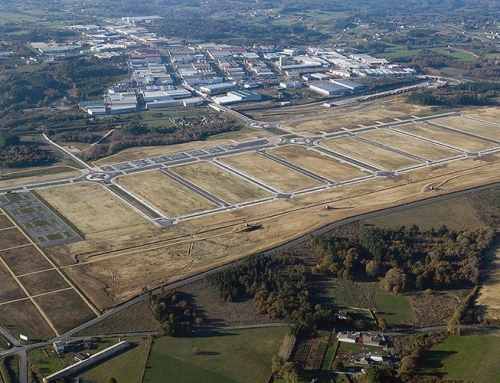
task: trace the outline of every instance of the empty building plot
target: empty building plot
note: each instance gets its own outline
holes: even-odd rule
[[[233,204],[256,200],[272,196],[269,192],[249,182],[234,174],[211,163],[203,161],[192,164],[170,168],[171,171],[191,182],[194,184],[228,203]]]
[[[162,212],[167,216],[172,217],[180,216],[217,208],[217,206],[197,193],[184,186],[158,171],[154,170],[120,177],[117,182],[136,196]]]
[[[5,215],[1,214],[0,215],[0,230],[7,228],[15,227],[14,226],[14,225]]]
[[[440,128],[423,123],[415,123],[406,125],[398,126],[397,129],[398,130],[436,141],[438,143],[442,143],[471,152],[475,152],[485,150],[496,146],[494,144],[484,140],[478,139],[465,135],[448,131]]]
[[[421,164],[421,162],[414,159],[392,151],[378,146],[374,144],[370,144],[350,137],[342,137],[338,138],[320,141],[320,145],[328,149],[338,153],[346,157],[351,157],[364,163],[366,163],[387,171],[391,171],[416,165]]]
[[[431,161],[434,161],[461,155],[463,152],[440,145],[436,144],[386,129],[377,129],[364,133],[358,135],[361,137],[397,149]]]
[[[20,334],[26,335],[31,341],[50,339],[55,336],[55,334],[32,302],[27,299],[3,305],[0,305],[0,316],[3,320],[3,326],[7,328],[11,334],[18,338]]]
[[[82,232],[88,234],[130,226],[141,224],[148,222],[131,208],[103,187],[93,183],[82,183],[70,185],[38,190],[39,194]]]
[[[61,276],[57,270],[53,269],[45,271],[33,273],[19,277],[19,279],[30,295],[36,295],[48,293],[54,291],[72,288]]]
[[[496,126],[485,122],[481,122],[473,119],[463,118],[464,117],[452,116],[454,117],[449,117],[434,119],[429,122],[447,127],[490,139],[500,141],[500,125]]]
[[[340,182],[361,177],[368,175],[368,173],[346,163],[344,163],[313,150],[308,150],[307,148],[298,146],[285,146],[266,151],[270,154],[293,164],[314,173],[331,181]]]
[[[260,155],[256,153],[248,153],[224,158],[220,161],[248,175],[257,179],[274,188],[283,192],[288,193],[311,188],[323,185],[321,182],[298,172],[292,169]]]
[[[35,246],[24,246],[21,247],[0,252],[0,256],[12,271],[17,275],[22,275],[49,269],[53,268],[51,264],[47,260]]]
[[[16,247],[26,245],[30,243],[23,233],[16,228],[13,228],[0,231],[0,250],[2,250]]]
[[[12,276],[4,265],[0,264],[0,279],[1,283],[0,296],[0,304],[3,303],[20,299],[25,298],[26,296],[22,289],[16,280]]]
[[[95,314],[90,309],[74,289],[69,290],[65,290],[43,295],[33,298],[43,311],[56,329],[61,334],[91,319],[95,318]]]

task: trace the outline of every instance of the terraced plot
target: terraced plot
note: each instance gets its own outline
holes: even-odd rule
[[[436,119],[432,120],[432,124],[433,123],[447,127],[460,130],[469,133],[495,140],[500,141],[500,126],[496,126],[486,123],[474,120],[461,117],[453,116],[455,117],[448,117]]]
[[[84,233],[88,234],[135,225],[147,222],[146,220],[101,186],[94,184],[84,182],[70,185],[38,190],[38,193],[50,204]]]
[[[134,194],[159,210],[168,216],[173,217],[185,215],[216,208],[217,206],[203,197],[158,171],[154,170],[121,177],[118,179],[118,183]]]
[[[307,189],[322,185],[322,183],[312,178],[298,172],[267,158],[255,153],[248,153],[244,154],[221,158],[222,162],[241,171],[246,174],[258,179],[271,186],[286,193]]]
[[[328,149],[341,154],[375,166],[381,169],[389,171],[416,165],[421,164],[419,161],[392,151],[348,137],[341,137],[338,138],[320,141],[320,145]]]
[[[409,136],[386,129],[377,129],[358,135],[361,137],[414,155],[432,161],[453,157],[463,154],[462,152],[414,138]]]
[[[174,167],[170,169],[173,172],[221,199],[226,202],[232,204],[255,200],[270,197],[270,193],[263,189],[219,167],[208,162],[197,162],[197,163]]]
[[[417,123],[415,124],[410,124],[396,127],[398,130],[416,135],[422,137],[440,142],[471,152],[475,152],[485,150],[496,146],[494,144],[487,141],[456,133],[444,130],[437,127],[422,123]]]
[[[297,146],[285,146],[266,151],[269,152],[268,153],[318,175],[335,182],[339,182],[368,175],[369,174],[346,163],[341,162],[335,159],[322,154],[317,151]]]

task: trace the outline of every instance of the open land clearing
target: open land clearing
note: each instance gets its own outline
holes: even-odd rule
[[[475,152],[485,150],[496,146],[495,144],[479,139],[458,133],[451,132],[437,127],[422,123],[416,123],[396,127],[398,130],[443,143],[468,151]]]
[[[53,331],[30,300],[22,300],[0,306],[0,318],[9,332],[18,339],[20,334],[23,334],[29,337],[32,341],[37,340],[49,339],[55,336]]]
[[[463,336],[450,335],[426,354],[422,363],[422,367],[421,372],[431,374],[439,374],[442,378],[453,380],[473,381],[479,383],[487,383],[500,381],[500,366],[498,363],[498,354],[500,350],[500,337],[493,335],[484,335],[480,336],[474,335]]]
[[[0,214],[0,230],[7,229],[5,228],[10,228],[14,227],[14,226],[10,220],[3,214]]]
[[[4,266],[0,262],[0,279],[2,282],[2,289],[0,289],[0,304],[3,303],[19,299],[25,298],[26,296],[23,291],[19,285]],[[1,310],[0,315],[1,317]]]
[[[17,276],[22,275],[52,268],[50,264],[42,255],[38,249],[34,245],[25,246],[0,252],[0,256],[13,271]]]
[[[469,119],[461,117],[457,117],[447,117],[443,118],[433,119],[432,122],[439,125],[462,131],[476,135],[494,140],[500,141],[500,125],[496,126],[482,122]]]
[[[156,170],[142,172],[117,178],[117,182],[128,190],[159,210],[168,216],[174,217],[212,209],[217,207],[215,204]]]
[[[420,162],[414,159],[392,151],[379,147],[375,145],[360,141],[350,137],[341,137],[320,141],[319,144],[323,147],[346,156],[351,157],[363,162],[389,171],[404,168],[411,166],[420,164]]]
[[[85,234],[89,234],[124,227],[128,227],[147,222],[147,221],[122,202],[110,192],[100,185],[82,182],[81,183],[58,187],[38,190],[38,192],[46,201],[60,212],[80,230]]]
[[[399,133],[386,129],[377,129],[359,135],[360,137],[406,152],[431,161],[457,156],[463,153],[446,147],[431,143]]]
[[[365,176],[367,173],[346,163],[343,163],[333,158],[331,158],[316,151],[305,149],[307,148],[296,146],[286,146],[268,150],[267,152],[272,155],[317,174],[325,178],[335,182],[339,182],[351,179]]]
[[[391,178],[380,177],[298,196],[288,200],[278,200],[180,222],[168,228],[159,229],[148,223],[87,235],[86,240],[48,248],[49,254],[60,264],[65,266],[64,270],[100,309],[117,304],[137,294],[144,287],[153,288],[226,263],[232,260],[285,243],[338,220],[361,214],[478,186],[498,182],[498,174],[500,167],[500,154],[491,154],[477,158],[469,158],[434,166],[428,166]],[[250,231],[241,231],[244,222],[261,225],[261,229]],[[429,186],[440,184],[439,190],[431,190]],[[75,264],[75,255],[78,256],[79,263]],[[325,210],[327,203],[332,209]]]
[[[300,173],[274,161],[255,153],[246,153],[246,154],[224,157],[219,160],[224,163],[244,173],[260,180],[268,185],[286,193],[307,189],[322,185],[322,183],[312,178]]]
[[[265,382],[269,378],[272,356],[278,352],[287,328],[264,328],[248,330],[206,333],[185,338],[164,337],[154,341],[148,362],[144,379],[144,383],[154,383],[162,381],[170,381],[178,383],[244,383]],[[193,355],[193,347],[197,347],[200,351],[198,355]]]
[[[34,184],[41,182],[41,177],[43,177],[43,182],[57,181],[80,176],[82,174],[81,171],[74,167],[70,166],[61,166],[58,161],[58,165],[54,165],[46,167],[41,167],[31,168],[27,170],[19,170],[2,172],[2,176],[0,179],[0,188],[4,188]]]
[[[162,146],[144,147],[129,148],[111,156],[99,160],[92,163],[96,166],[103,166],[140,159],[165,155],[167,154],[178,153],[193,150],[245,141],[249,141],[260,138],[267,138],[272,136],[268,133],[262,130],[256,131],[245,127],[238,131],[230,132],[212,136],[205,141],[196,141],[180,144]]]
[[[29,244],[29,242],[23,234],[16,228],[11,228],[0,231],[0,250],[3,250],[17,247]]]
[[[27,290],[29,294],[34,295],[44,294],[50,292],[63,289],[69,289],[70,287],[68,284],[55,269],[45,271],[31,274],[24,276],[18,278]]]
[[[492,318],[496,319],[500,318],[500,293],[499,289],[500,283],[500,242],[497,241],[494,247],[487,252],[486,258],[490,260],[489,267],[484,273],[483,277],[482,286],[478,297],[476,303],[479,307],[477,314],[480,316],[484,316],[487,318]]]
[[[500,107],[480,107],[476,108],[469,108],[463,111],[462,114],[464,116],[478,119],[492,123],[497,124],[499,123]]]
[[[173,167],[169,170],[191,182],[226,202],[232,204],[250,201],[269,197],[272,195],[263,189],[209,162],[202,161],[197,163]]]

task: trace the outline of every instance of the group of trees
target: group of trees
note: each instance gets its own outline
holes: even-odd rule
[[[184,336],[191,333],[193,324],[197,325],[201,325],[203,322],[202,318],[197,316],[195,312],[189,305],[187,301],[181,298],[177,292],[173,291],[162,292],[159,296],[156,295],[148,294],[148,299],[154,318],[158,321],[161,332],[166,335],[173,336]]]
[[[489,229],[480,229],[457,232],[450,232],[444,225],[437,230],[432,229],[423,234],[415,224],[408,228],[403,226],[396,230],[381,229],[374,227],[365,227],[358,237],[343,238],[324,236],[311,236],[309,243],[321,259],[320,263],[313,268],[312,272],[333,274],[344,279],[354,279],[356,274],[365,274],[370,277],[381,278],[381,286],[387,290],[396,293],[414,289],[441,288],[445,286],[473,286],[478,283],[479,271],[483,253],[490,247],[493,239],[493,231]]]
[[[94,146],[89,150],[85,152],[84,160],[94,160],[111,155],[127,148],[142,146],[154,146],[169,145],[200,140],[203,140],[210,136],[231,131],[236,131],[240,129],[239,125],[232,121],[218,122],[209,121],[205,122],[201,120],[196,123],[192,123],[181,127],[177,126],[167,127],[157,127],[151,128],[144,124],[138,123],[133,123],[121,130],[117,130],[109,137],[105,141]],[[63,138],[80,138],[74,133],[59,136]],[[82,134],[82,138],[92,138],[92,135]]]
[[[282,318],[289,323],[295,324],[299,328],[315,328],[330,324],[334,320],[332,311],[324,308],[318,304],[314,305],[310,300],[306,268],[293,257],[286,254],[274,254],[270,255],[256,254],[239,263],[220,272],[208,275],[205,279],[206,283],[210,286],[219,297],[225,300],[236,300],[248,296],[253,298],[257,312],[268,315],[272,319]]]

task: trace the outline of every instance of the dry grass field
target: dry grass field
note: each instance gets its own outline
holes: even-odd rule
[[[66,290],[44,295],[34,298],[34,299],[44,312],[57,330],[61,334],[95,317],[94,313],[93,313],[74,290]]]
[[[474,152],[488,149],[494,147],[495,145],[487,141],[482,140],[437,128],[437,127],[422,123],[417,123],[415,124],[410,124],[402,126],[398,126],[397,129],[403,131],[440,142],[468,151]]]
[[[462,152],[457,151],[421,140],[399,133],[386,129],[377,129],[358,135],[361,137],[387,146],[392,147],[428,160],[433,161],[456,156],[463,154]]]
[[[272,136],[264,131],[258,131],[243,127],[240,131],[224,133],[217,135],[211,137],[205,141],[195,141],[187,143],[163,146],[143,147],[125,149],[114,155],[99,160],[92,163],[96,166],[101,166],[139,159],[187,151],[228,144],[236,142],[248,141],[260,138],[268,138]]]
[[[67,288],[71,288],[68,284],[55,269],[50,270],[31,274],[25,276],[19,277],[19,279],[30,295],[34,295],[43,294],[50,292]]]
[[[291,169],[274,161],[255,153],[244,154],[220,158],[222,162],[264,182],[266,184],[283,192],[288,193],[311,188],[322,185],[322,183],[312,178]]]
[[[45,321],[31,301],[27,300],[20,301],[0,306],[0,320],[3,326],[13,335],[17,338],[19,338],[19,334],[24,334],[32,341],[49,339],[54,337],[55,335],[49,326]]]
[[[228,203],[233,204],[265,198],[272,196],[269,192],[231,173],[226,170],[211,163],[203,161],[171,168],[170,170],[175,173]]]
[[[30,168],[27,170],[13,172],[5,174],[2,171],[2,177],[0,180],[0,188],[5,188],[17,186],[21,186],[39,183],[41,182],[41,176],[43,176],[43,182],[55,181],[60,180],[77,177],[81,175],[81,171],[73,167],[67,166],[50,166],[42,168]],[[10,173],[11,178],[8,177]],[[51,172],[55,172],[52,175]]]
[[[16,228],[13,228],[0,231],[0,250],[2,250],[25,245],[29,244],[29,242],[26,238],[23,233]]]
[[[167,216],[174,217],[212,209],[217,207],[215,204],[156,170],[154,170],[125,176],[118,178],[118,183],[137,196],[161,211]]]
[[[483,279],[481,288],[476,303],[479,307],[477,314],[489,318],[493,318],[497,319],[500,318],[500,292],[499,288],[500,284],[500,244],[497,240],[496,246],[486,254],[486,258],[491,260],[490,267],[486,272]]]
[[[143,223],[147,221],[102,186],[92,183],[81,182],[81,183],[38,190],[39,194],[50,204],[59,211],[80,230],[84,233],[88,234],[132,226]],[[105,217],[105,219],[99,219],[99,217]]]
[[[363,103],[363,106],[356,105],[345,108],[332,110],[327,108],[321,107],[322,109],[330,112],[330,116],[322,117],[321,113],[315,113],[303,121],[293,122],[285,122],[277,126],[297,134],[302,132],[316,134],[337,132],[342,128],[351,129],[355,129],[361,126],[367,126],[376,125],[380,122],[386,123],[409,119],[413,116],[419,116],[424,115],[432,109],[425,107],[414,106],[400,102],[394,102],[387,106],[379,103]],[[284,119],[289,118],[285,114]]]
[[[478,119],[496,124],[499,124],[500,107],[480,107],[476,108],[469,108],[462,111],[462,115]]]
[[[23,247],[0,252],[0,256],[13,271],[17,276],[30,273],[53,268],[50,264],[34,246],[25,246]]]
[[[0,230],[8,228],[11,228],[15,226],[12,223],[5,215],[1,214],[0,215]]]
[[[298,146],[285,146],[269,150],[268,153],[284,160],[335,182],[339,182],[368,175],[367,173],[357,168],[329,157],[313,150],[308,150],[307,148]]]
[[[320,145],[326,148],[346,156],[352,157],[368,164],[370,164],[384,170],[395,170],[415,165],[421,164],[421,162],[413,159],[380,147],[360,141],[350,137],[342,137],[338,138],[320,141]]]
[[[4,265],[0,263],[0,279],[1,283],[0,296],[0,303],[8,302],[13,300],[25,298],[26,296],[22,289],[12,276],[4,266]]]
[[[474,120],[461,117],[444,117],[446,118],[433,119],[432,122],[436,124],[451,128],[456,129],[473,134],[495,140],[500,141],[500,125],[496,126]]]

